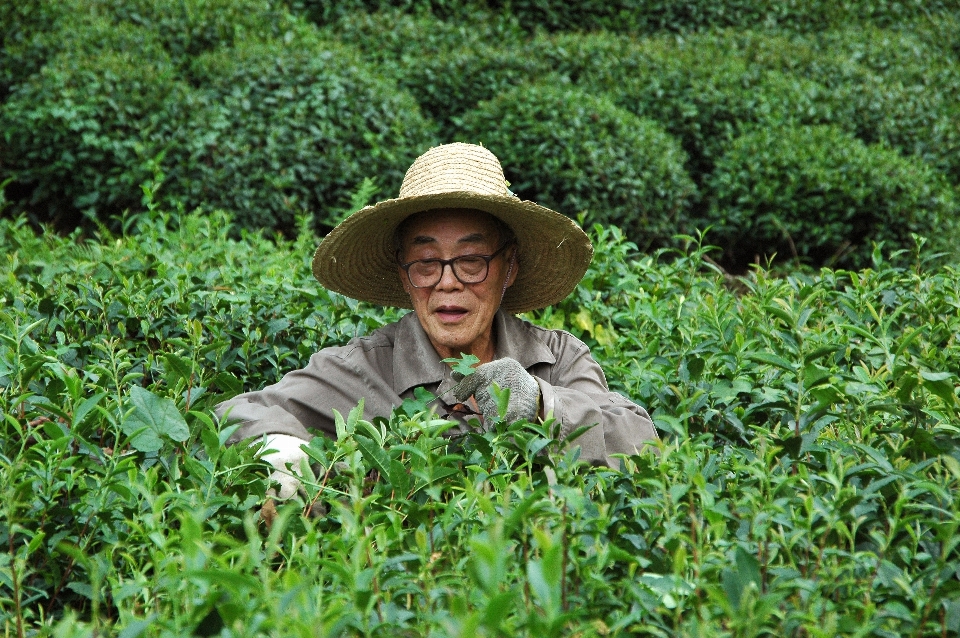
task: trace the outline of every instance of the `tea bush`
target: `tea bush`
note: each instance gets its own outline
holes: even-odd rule
[[[448,0],[434,0],[418,3],[411,0],[355,0],[336,2],[329,0],[289,0],[292,8],[318,24],[325,25],[354,13],[371,13],[387,10],[415,13],[429,12],[445,18],[456,17],[481,9],[508,16],[528,31],[595,31],[602,30],[646,35],[664,31],[684,33],[729,27],[750,28],[770,27],[810,32],[842,27],[854,23],[873,23],[883,26],[896,26],[908,21],[933,19],[956,11],[956,4],[950,0],[896,2],[892,0],[877,2],[862,0],[799,2],[788,3],[751,0],[697,1],[680,3],[669,0],[617,0],[610,2],[589,0],[572,3],[553,0],[486,0],[482,2],[452,2]]]
[[[830,113],[825,109],[825,88],[809,80],[745,63],[743,57],[724,47],[725,41],[713,42],[693,39],[681,41],[666,37],[637,40],[600,34],[565,34],[539,40],[538,48],[547,65],[585,91],[609,95],[620,106],[640,116],[655,119],[680,140],[689,158],[689,169],[697,184],[703,184],[726,143],[746,127],[758,124],[778,126],[788,123],[818,123],[830,120]]]
[[[239,226],[293,231],[295,215],[303,211],[317,212],[318,223],[353,192],[365,177],[376,176],[377,184],[387,192],[397,192],[406,167],[425,149],[435,143],[435,127],[422,116],[414,99],[390,82],[380,78],[343,45],[322,42],[308,34],[292,42],[251,42],[198,57],[191,71],[200,88],[194,93],[189,123],[174,139],[164,161],[168,177],[163,195],[172,203],[180,202],[188,207],[223,208],[232,211]]]
[[[122,234],[36,236],[22,220],[0,220],[0,428],[0,535],[8,552],[0,565],[0,617],[5,633],[27,635],[445,635],[827,634],[841,636],[940,635],[960,632],[958,398],[960,359],[960,274],[955,267],[933,268],[917,257],[910,267],[891,267],[878,249],[870,269],[775,277],[760,269],[732,292],[695,242],[684,252],[641,256],[616,228],[593,227],[596,257],[581,285],[565,302],[529,316],[542,325],[566,327],[587,341],[616,388],[648,406],[665,439],[659,453],[626,457],[617,469],[586,467],[552,438],[550,425],[506,424],[453,448],[439,435],[444,426],[413,400],[374,424],[343,414],[340,440],[315,439],[306,449],[314,462],[302,496],[279,506],[265,499],[267,468],[250,447],[222,447],[230,432],[215,424],[210,411],[219,399],[275,380],[282,371],[302,365],[316,348],[345,341],[399,316],[322,290],[308,274],[312,237],[274,243],[253,232],[230,240],[223,216],[151,214],[121,219]]]
[[[508,167],[515,167],[507,177],[513,179],[510,188],[522,198],[532,200],[571,216],[586,211],[597,221],[622,225],[631,237],[648,247],[662,245],[687,224],[687,212],[697,190],[684,169],[685,156],[674,140],[655,122],[637,117],[615,106],[612,101],[563,86],[532,85],[518,87],[478,106],[459,121],[458,139],[484,144]]]
[[[703,36],[704,40],[716,42],[705,46],[727,46],[730,55],[744,56],[749,64],[810,78],[825,87],[822,97],[828,110],[833,116],[829,121],[853,132],[866,143],[886,142],[905,154],[918,156],[942,170],[956,183],[958,147],[957,104],[960,99],[960,76],[955,57],[941,46],[942,38],[924,37],[922,31],[914,33],[868,26],[859,26],[803,37],[772,36],[763,32],[743,33],[728,32],[720,36]]]
[[[191,58],[219,46],[231,46],[236,39],[276,37],[295,27],[281,4],[267,0],[190,0],[174,2],[167,0],[29,0],[25,2],[2,3],[0,15],[4,30],[0,44],[0,85],[6,88],[25,80],[58,54],[66,51],[92,54],[106,51],[130,51],[129,33],[137,34],[143,44],[148,47],[158,40],[177,66],[186,66]]]
[[[416,99],[425,115],[439,125],[440,139],[449,140],[455,131],[451,121],[482,101],[521,83],[533,81],[547,72],[539,58],[524,50],[526,35],[507,19],[484,11],[476,10],[455,18],[442,19],[429,13],[411,14],[395,9],[372,14],[362,13],[348,14],[326,27],[322,33],[352,46],[383,75],[393,79]]]
[[[888,148],[866,145],[836,127],[802,127],[758,130],[737,138],[719,161],[710,181],[711,205],[707,221],[715,231],[714,239],[725,249],[729,262],[747,264],[758,254],[767,259],[775,252],[819,263],[831,262],[862,267],[870,263],[873,242],[884,242],[888,250],[911,247],[913,232],[931,238],[954,236],[958,207],[953,191],[931,168],[919,161],[906,159]],[[949,241],[935,244],[940,248],[953,249]]]
[[[82,212],[93,212],[104,217],[130,207],[139,207],[142,196],[140,185],[152,175],[151,163],[183,120],[183,105],[190,88],[176,77],[171,61],[157,41],[138,28],[118,29],[111,41],[123,40],[127,50],[94,53],[89,51],[63,52],[27,81],[16,86],[0,114],[0,162],[4,175],[15,178],[8,194],[13,210],[29,210],[36,221],[55,222],[62,228],[76,227]]]
[[[477,108],[481,101],[493,99],[515,87],[534,81],[548,74],[548,70],[535,58],[526,56],[521,48],[479,46],[469,49],[454,50],[445,54],[425,59],[412,66],[400,82],[401,86],[408,89],[418,102],[425,113],[438,123],[443,139],[454,139],[459,131],[457,120],[468,111]]]
[[[409,13],[399,9],[386,9],[375,13],[357,12],[346,13],[320,30],[325,38],[339,40],[355,48],[368,60],[375,64],[381,73],[398,80],[420,63],[442,57],[450,52],[497,45],[509,47],[523,44],[529,37],[507,17],[476,9],[455,18],[443,18],[428,12]]]

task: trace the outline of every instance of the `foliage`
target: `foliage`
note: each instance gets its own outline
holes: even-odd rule
[[[913,232],[928,237],[954,237],[958,205],[952,189],[928,166],[879,146],[868,146],[833,126],[760,129],[736,139],[719,162],[710,180],[711,205],[707,222],[714,228],[715,238],[727,253],[727,262],[747,264],[758,254],[766,258],[777,251],[817,263],[832,262],[859,267],[869,264],[872,242],[884,242],[889,250],[911,248]],[[954,250],[949,242],[936,241],[935,248]]]
[[[450,446],[441,435],[444,427],[412,400],[384,421],[363,422],[356,411],[339,420],[340,440],[316,439],[306,448],[314,463],[304,497],[276,507],[264,500],[268,470],[251,447],[222,447],[229,434],[211,419],[211,407],[222,398],[273,381],[281,371],[301,366],[315,348],[344,341],[398,316],[324,291],[309,276],[310,237],[272,243],[256,233],[229,240],[225,218],[153,214],[121,219],[122,235],[36,236],[22,220],[0,220],[0,326],[0,539],[9,550],[0,564],[0,614],[6,633],[25,635],[564,635],[941,635],[960,631],[958,407],[960,275],[956,268],[891,267],[877,250],[872,269],[775,278],[763,270],[735,283],[713,269],[695,243],[687,253],[640,257],[616,228],[592,228],[598,255],[578,290],[564,302],[530,317],[542,325],[567,327],[589,344],[615,387],[647,405],[666,440],[658,453],[624,458],[621,469],[586,468],[552,439],[550,425],[510,424]]]
[[[685,170],[683,152],[655,121],[639,118],[615,106],[613,102],[566,86],[523,85],[482,104],[459,120],[458,138],[484,144],[509,168],[510,188],[522,198],[532,200],[571,216],[587,210],[596,221],[621,225],[648,247],[665,244],[677,228],[685,226],[687,210],[697,191]]]
[[[871,23],[886,27],[917,20],[933,20],[952,15],[957,7],[952,0],[911,0],[904,2],[893,0],[815,0],[784,2],[769,0],[696,0],[685,2],[669,0],[583,0],[573,3],[556,0],[476,0],[468,2],[441,0],[418,2],[411,0],[288,0],[291,7],[317,24],[328,25],[353,14],[389,11],[411,14],[431,13],[443,18],[459,18],[481,10],[507,17],[528,31],[606,31],[645,35],[666,31],[684,33],[732,27],[743,28],[775,28],[806,32],[813,32],[843,27],[852,23]]]
[[[378,185],[386,192],[397,192],[405,169],[418,154],[435,142],[433,125],[422,117],[413,98],[363,65],[350,49],[305,35],[290,42],[251,42],[196,58],[191,72],[201,88],[194,93],[187,125],[175,137],[165,161],[168,179],[163,196],[173,204],[180,202],[187,207],[222,208],[234,212],[236,224],[248,228],[271,228],[292,232],[296,214],[307,210],[321,215],[347,198],[366,177],[376,176]]]
[[[689,158],[689,169],[699,185],[713,169],[713,163],[729,141],[747,127],[760,125],[775,128],[787,123],[818,123],[828,117],[823,105],[823,87],[808,80],[751,64],[725,47],[727,40],[680,40],[670,37],[649,38],[641,41],[601,34],[564,34],[539,40],[537,48],[549,67],[585,91],[607,94],[622,107],[640,116],[655,119],[680,140]]]
[[[522,44],[527,37],[507,16],[503,17],[477,9],[456,17],[444,18],[429,12],[407,12],[400,9],[386,9],[375,13],[357,12],[344,13],[334,22],[325,25],[320,31],[327,39],[337,39],[357,49],[368,60],[375,64],[381,73],[398,81],[419,64],[458,50],[468,51],[478,47],[498,45],[509,47]]]
[[[65,51],[95,53],[102,51],[132,51],[128,34],[135,34],[149,47],[155,41],[163,46],[176,65],[185,66],[192,57],[221,46],[231,46],[235,40],[279,36],[292,27],[293,23],[279,4],[268,0],[188,0],[184,1],[158,0],[29,0],[28,2],[3,2],[5,33],[2,44],[3,75],[0,79],[7,86],[24,81],[56,55]]]
[[[782,2],[771,0],[698,0],[683,2],[668,0],[587,0],[572,4],[558,0],[488,0],[487,6],[510,13],[526,28],[556,31],[586,31],[605,30],[638,34],[649,34],[663,31],[684,32],[731,27],[747,28],[776,27],[805,31],[815,31],[840,27],[853,22],[872,22],[883,26],[896,25],[906,20],[921,18],[956,11],[956,4],[948,0],[929,2],[914,0],[908,2],[862,0]]]
[[[663,198],[651,191],[614,193],[594,174],[580,175],[576,193],[544,191],[553,203],[567,201],[574,213],[589,205],[597,220],[616,220],[644,249],[664,245],[673,233],[705,228],[719,217],[710,202],[726,201],[714,169],[738,138],[758,132],[827,125],[846,131],[868,146],[881,145],[928,164],[956,188],[960,183],[960,17],[955,0],[850,0],[822,2],[616,0],[612,2],[350,0],[27,0],[0,3],[0,181],[7,182],[8,213],[26,212],[34,222],[56,221],[58,229],[109,221],[121,210],[143,211],[141,185],[162,181],[154,196],[170,209],[229,209],[238,225],[292,232],[296,214],[309,210],[320,231],[342,215],[351,194],[367,179],[374,179],[378,197],[392,197],[411,159],[435,143],[502,135],[496,122],[467,130],[460,122],[476,123],[516,96],[573,87],[595,103],[610,102],[645,122],[625,139],[629,143],[656,138],[655,148],[676,146],[647,120],[656,121],[685,151],[685,174],[672,168],[680,156],[672,151],[648,164],[658,168],[639,180],[647,184],[662,178]],[[515,154],[533,167],[591,164],[588,152],[577,162],[540,156],[538,149],[590,146],[599,123],[548,115],[557,137],[537,120],[522,121],[526,147]],[[638,171],[629,158],[648,152],[635,149],[599,162],[616,180]],[[834,257],[833,249],[799,251],[812,261]],[[759,251],[747,243],[724,254],[749,256]],[[542,113],[529,105],[514,110],[517,117]],[[896,245],[910,244],[905,233],[897,232]],[[696,198],[689,193],[687,175],[697,187]],[[794,252],[780,245],[781,257]]]
[[[392,78],[413,95],[426,115],[439,125],[442,140],[451,139],[455,132],[451,120],[476,106],[479,101],[489,99],[513,86],[536,79],[545,73],[541,60],[524,49],[524,34],[507,19],[479,10],[468,12],[454,18],[442,19],[426,12],[411,14],[395,9],[372,14],[362,13],[347,14],[323,30],[324,35],[341,40],[358,49],[364,58],[375,66],[379,74]]]
[[[760,32],[744,32],[702,36],[696,47],[721,48],[729,56],[742,57],[752,66],[774,70],[815,80],[823,87],[820,94],[821,110],[829,115],[823,121],[842,126],[867,143],[885,142],[905,154],[918,156],[945,172],[955,184],[958,180],[957,151],[960,146],[960,133],[957,126],[957,104],[960,99],[960,71],[945,39],[937,36],[947,23],[942,21],[924,25],[931,35],[924,37],[924,31],[906,32],[861,25],[805,37],[776,35]]]
[[[68,229],[79,223],[78,212],[96,211],[104,215],[139,205],[142,195],[139,186],[152,175],[151,164],[182,119],[182,107],[190,88],[176,78],[170,59],[150,34],[133,27],[117,30],[111,42],[124,41],[125,46],[115,51],[97,52],[80,50],[61,53],[26,82],[15,87],[0,114],[0,165],[16,179],[8,192],[14,210],[30,210],[36,220],[55,222]]]

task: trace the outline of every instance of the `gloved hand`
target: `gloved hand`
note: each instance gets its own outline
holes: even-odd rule
[[[301,461],[309,457],[300,447],[307,442],[300,438],[291,435],[277,434],[267,434],[263,440],[263,450],[274,450],[261,456],[261,459],[266,461],[276,469],[268,478],[272,481],[280,484],[279,494],[272,487],[267,493],[281,499],[286,499],[296,494],[302,485],[299,479],[301,471]]]
[[[538,416],[540,400],[540,388],[536,380],[513,358],[504,358],[478,366],[471,375],[460,378],[458,383],[450,390],[459,402],[465,402],[471,395],[475,399],[486,424],[492,424],[499,416],[496,398],[490,388],[494,382],[502,389],[511,389],[505,421],[512,422],[522,419],[532,421]],[[455,372],[455,378],[461,376]]]

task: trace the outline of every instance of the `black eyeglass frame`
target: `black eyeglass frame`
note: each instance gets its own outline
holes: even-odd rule
[[[431,288],[439,284],[442,279],[445,268],[449,265],[456,279],[463,285],[476,284],[482,283],[489,275],[489,267],[490,261],[501,254],[508,248],[515,245],[516,241],[508,241],[493,253],[489,255],[470,254],[464,255],[449,259],[428,259],[416,260],[405,263],[398,264],[405,272],[410,285],[417,289],[426,288]],[[411,280],[409,269],[414,265],[420,263],[439,263],[441,267],[436,282],[430,285],[418,286]],[[476,281],[463,281],[459,275],[455,264],[458,260],[465,259],[475,259],[477,258],[483,259],[486,262],[484,276],[480,279]],[[397,255],[399,263],[399,250]]]

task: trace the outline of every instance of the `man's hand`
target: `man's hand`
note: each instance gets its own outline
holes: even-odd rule
[[[504,418],[508,423],[523,419],[532,421],[538,416],[540,400],[540,391],[539,384],[522,366],[519,362],[511,358],[504,358],[478,366],[472,374],[461,379],[451,390],[458,401],[465,402],[471,395],[475,399],[485,422],[488,426],[499,418],[499,413],[496,398],[491,389],[491,385],[495,383],[500,389],[510,389],[510,396],[507,410]]]
[[[262,455],[261,459],[266,461],[276,469],[268,478],[273,482],[281,484],[278,494],[272,487],[267,493],[281,499],[286,499],[296,494],[302,485],[299,479],[301,462],[309,457],[300,447],[306,443],[302,438],[281,434],[269,434],[264,437],[263,450],[274,450]]]

